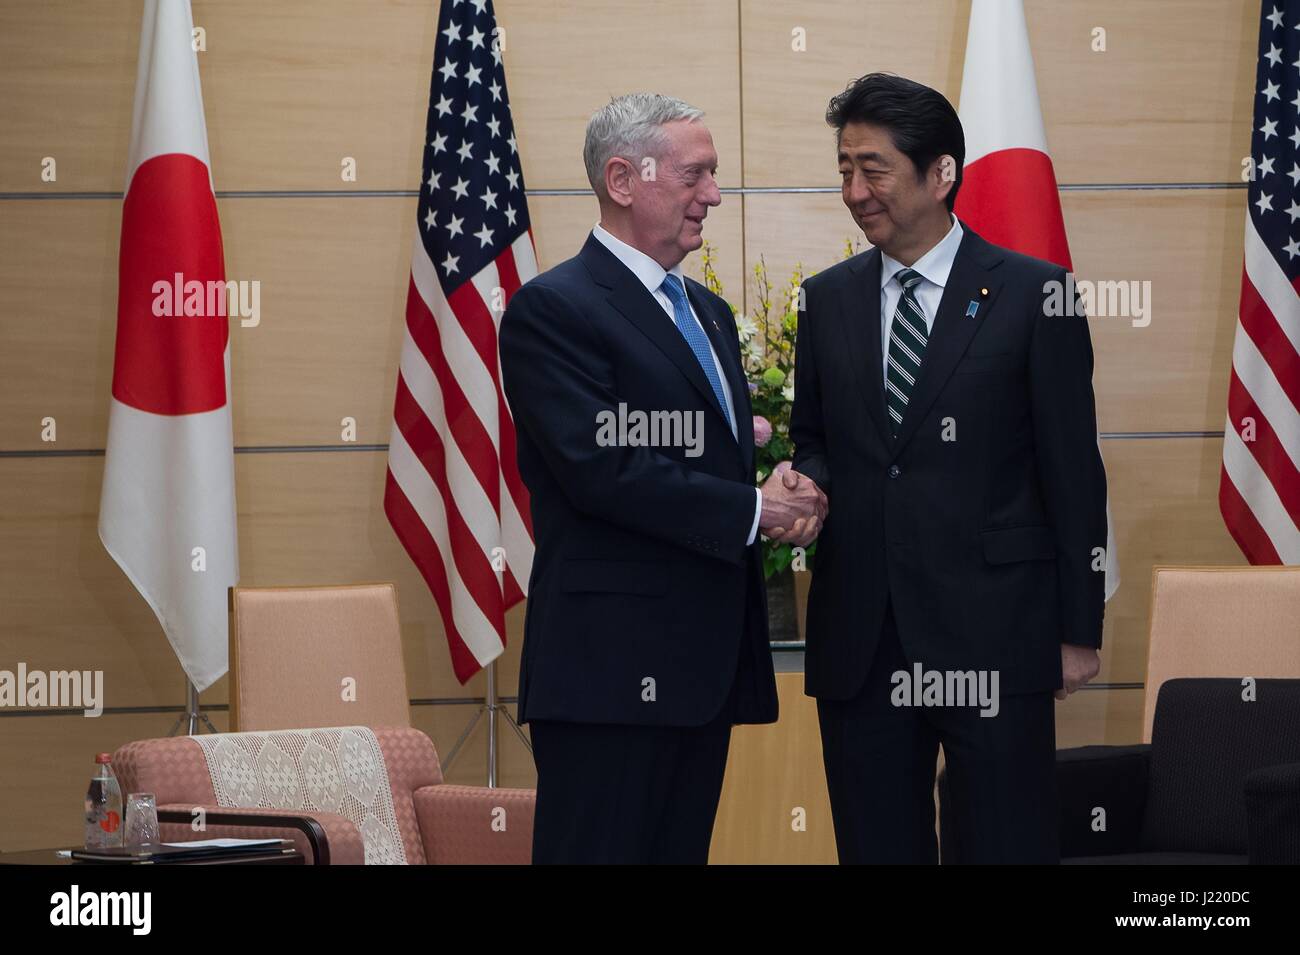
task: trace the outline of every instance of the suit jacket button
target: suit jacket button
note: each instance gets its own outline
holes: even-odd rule
[[[902,473],[901,468],[895,464],[889,467],[888,471],[888,475],[891,479],[895,479]]]

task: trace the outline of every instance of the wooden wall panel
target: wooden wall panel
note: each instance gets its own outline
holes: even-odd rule
[[[104,447],[115,341],[120,202],[92,200],[60,201],[4,201],[0,219],[0,307],[5,317],[0,326],[0,421],[0,450],[62,450]],[[55,418],[57,442],[41,441],[43,418]]]
[[[419,177],[438,11],[435,0],[391,0],[366,4],[313,0],[194,0],[194,22],[206,31],[207,50],[199,55],[214,181],[223,190],[313,189],[342,190],[413,189]],[[526,183],[530,188],[587,187],[580,154],[586,120],[609,96],[646,89],[680,96],[705,110],[721,156],[724,185],[739,185],[741,176],[737,6],[730,0],[664,0],[652,6],[624,0],[569,0],[561,5],[504,0],[494,5],[507,41],[503,54]],[[141,3],[84,4],[75,0],[51,0],[40,4],[8,4],[0,13],[0,86],[10,92],[2,108],[7,135],[0,139],[0,191],[118,191],[124,187],[140,19]],[[667,22],[691,25],[673,32],[672,43],[609,43],[608,36],[656,36]],[[48,155],[58,160],[58,182],[41,182],[41,159]],[[357,181],[345,183],[340,176],[344,156],[356,159]]]
[[[1102,444],[1121,571],[1121,586],[1106,610],[1102,672],[1098,680],[1113,682],[1142,682],[1145,678],[1152,566],[1167,564],[1206,565],[1238,565],[1246,562],[1227,533],[1218,510],[1217,496],[1222,458],[1222,439],[1183,438],[1104,440]]]
[[[774,3],[742,0],[741,24],[746,186],[838,186],[833,132],[823,121],[829,98],[844,89],[850,79],[872,71],[896,72],[932,87],[955,99],[960,80],[969,3],[964,0],[934,0],[921,4],[900,0],[820,0]],[[802,30],[807,48],[795,50],[795,30]]]
[[[524,178],[530,188],[589,188],[581,158],[584,130],[591,113],[617,95],[644,90],[676,96],[705,111],[720,160],[718,176],[722,186],[740,186],[742,173],[738,6],[734,0],[665,0],[649,4],[628,0],[566,0],[542,3],[531,0],[506,0],[496,5],[499,21],[508,30],[505,60],[524,163]]]
[[[6,91],[0,111],[0,192],[55,192],[123,189],[131,124],[142,2],[86,4],[70,0],[54,0],[41,4],[0,4],[0,89]],[[56,182],[42,182],[42,161],[46,156],[56,160]]]
[[[92,719],[80,716],[0,717],[0,807],[0,851],[9,852],[81,845],[84,839],[84,798],[95,769],[94,758],[99,752],[112,752],[129,741],[167,736],[176,719],[175,714],[165,713],[107,715]],[[219,732],[227,731],[226,713],[210,713],[211,722]]]
[[[712,864],[822,864],[835,862],[835,839],[822,759],[819,726],[815,701],[803,694],[803,673],[781,673],[777,675],[780,715],[777,724],[739,726],[733,729],[727,769],[709,857]],[[802,829],[794,828],[796,810],[800,810]]]
[[[1227,391],[1241,280],[1246,193],[1240,190],[1065,192],[1063,204],[1078,279],[1150,282],[1150,318],[1094,317],[1090,322],[1095,354],[1094,385],[1097,397],[1099,423],[1103,432],[1223,431]],[[1133,323],[1149,321],[1144,328]]]
[[[1173,3],[1134,3],[1127,0],[1090,0],[1062,3],[1057,0],[1026,0],[1025,5],[1047,138],[1059,183],[1199,182],[1241,182],[1242,160],[1249,152],[1259,16],[1257,4],[1201,0],[1177,0]],[[1093,29],[1106,29],[1107,50],[1101,54],[1092,51]]]
[[[1140,742],[1143,699],[1143,689],[1107,689],[1092,688],[1079,691],[1056,704],[1056,736],[1058,749],[1090,745],[1130,745]]]
[[[1030,0],[1025,4],[1047,137],[1060,183],[1207,182],[1240,181],[1241,159],[1249,150],[1249,129],[1258,9],[1252,4],[1225,4],[1217,0],[1180,0],[1178,4],[1134,3],[1124,0]],[[936,88],[958,106],[970,5],[966,0],[933,0],[920,4],[906,0],[818,0],[796,3],[741,0],[746,186],[813,186],[838,184],[831,131],[823,119],[828,101],[852,79],[873,71],[895,72]],[[1107,51],[1092,52],[1093,28],[1106,29]],[[806,51],[792,50],[792,30],[806,30]]]
[[[231,319],[235,441],[237,446],[341,445],[341,418],[356,419],[356,444],[379,444],[388,442],[414,235],[415,199],[405,198],[293,198],[220,200],[228,279],[260,282],[260,324],[251,328]],[[5,450],[102,448],[106,432],[115,333],[120,203],[110,200],[10,201],[0,225],[0,310],[14,318],[0,326],[0,447]],[[530,200],[540,267],[547,268],[576,253],[599,214],[590,196],[539,196]],[[717,271],[727,290],[741,288],[742,233],[739,196],[728,196],[708,217],[705,235],[717,247]],[[42,418],[56,418],[58,442],[41,442]],[[701,276],[698,251],[683,264],[689,275]]]
[[[588,0],[557,5],[503,0],[497,14],[507,33],[505,56],[527,182],[532,188],[582,187],[581,132],[588,114],[610,95],[646,87],[685,97],[709,112],[728,185],[740,184],[740,81],[737,66],[743,48],[745,185],[810,185],[834,182],[823,117],[827,100],[851,78],[873,69],[895,70],[958,97],[969,5],[965,0],[781,3],[729,2],[642,4]],[[419,162],[437,6],[420,0],[394,0],[370,6],[290,0],[268,7],[249,0],[196,0],[195,19],[207,32],[208,48],[200,60],[216,182],[221,189],[412,189]],[[1061,182],[1237,181],[1247,145],[1256,11],[1251,5],[1188,0],[1172,18],[1159,4],[1036,0],[1026,5],[1048,138]],[[19,92],[5,106],[12,131],[0,147],[0,190],[58,191],[122,189],[138,36],[139,4],[90,5],[55,0],[36,6],[7,6],[0,36],[4,88]],[[671,58],[659,44],[610,44],[608,36],[650,35],[666,21],[692,24],[675,34]],[[40,159],[50,154],[60,161],[59,182],[40,182]],[[358,182],[345,184],[338,175],[343,155],[358,159]],[[1093,28],[1107,29],[1107,53],[1091,51]],[[807,52],[791,51],[791,30],[807,30]],[[556,62],[581,64],[581,69],[556,70]]]
[[[32,669],[103,669],[108,707],[178,705],[183,701],[183,676],[149,608],[105,552],[96,531],[103,458],[95,457],[0,459],[0,485],[6,489],[0,508],[0,606],[5,607],[4,648],[7,660],[25,660]],[[409,692],[415,698],[475,696],[485,692],[482,673],[463,688],[454,678],[439,616],[423,581],[397,541],[381,508],[386,459],[383,453],[360,451],[351,453],[281,453],[236,455],[236,492],[239,515],[242,584],[252,586],[340,583],[392,579],[398,588]],[[523,605],[508,614],[508,648],[499,665],[500,695],[513,695],[516,689]],[[224,679],[202,697],[206,705],[226,702]]]

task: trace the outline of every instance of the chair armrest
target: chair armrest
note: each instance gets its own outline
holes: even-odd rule
[[[1251,772],[1243,782],[1248,826],[1248,855],[1250,864],[1300,864],[1300,763],[1288,763],[1262,768]]]
[[[1060,750],[1057,754],[1057,776],[1060,805],[1060,837],[1062,858],[1111,855],[1139,851],[1148,786],[1150,743],[1126,746],[1089,746]],[[1104,817],[1097,815],[1097,809],[1104,810]],[[1104,820],[1105,829],[1097,828]]]
[[[364,864],[364,844],[356,827],[350,820],[338,814],[321,812],[304,813],[295,810],[252,808],[232,808],[212,805],[172,804],[158,806],[159,834],[162,841],[177,842],[219,838],[274,838],[291,839],[310,865]],[[205,814],[205,827],[201,832],[193,829],[192,824],[199,809]]]
[[[475,786],[441,784],[418,788],[412,793],[412,798],[428,864],[531,864],[534,813],[536,790],[491,788]]]

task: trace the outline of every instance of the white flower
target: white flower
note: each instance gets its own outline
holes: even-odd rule
[[[790,377],[782,391],[783,398],[787,401],[792,402],[794,399],[794,389],[793,376]]]
[[[756,323],[751,319],[742,314],[735,317],[736,321],[738,333],[741,342],[746,343],[751,341],[758,331]]]

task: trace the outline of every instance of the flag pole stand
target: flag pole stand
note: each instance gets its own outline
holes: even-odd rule
[[[487,667],[487,689],[485,697],[451,749],[442,767],[444,772],[449,769],[479,720],[486,712],[488,732],[487,783],[488,788],[497,788],[498,755],[497,738],[498,718],[499,714],[513,730],[530,754],[532,750],[529,741],[507,708],[499,703],[496,688],[497,664],[495,660]]]
[[[216,729],[207,716],[201,710],[199,704],[199,694],[193,683],[187,679],[186,684],[186,708],[177,719],[168,733],[168,737],[175,736],[182,725],[186,726],[186,735],[191,736],[198,735],[200,721],[206,725],[209,733],[217,733]]]

